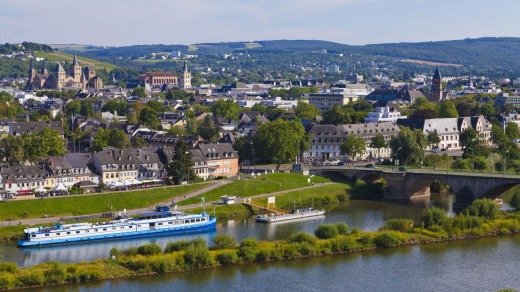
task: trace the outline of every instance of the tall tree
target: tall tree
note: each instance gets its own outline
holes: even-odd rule
[[[456,108],[454,103],[448,100],[447,100],[442,103],[441,103],[439,111],[439,118],[455,118],[459,116]]]
[[[332,107],[327,111],[323,114],[323,124],[332,124],[336,125],[343,124],[348,124],[352,122],[351,118],[348,112],[344,109],[338,105],[335,105]]]
[[[376,134],[371,140],[371,147],[377,149],[379,153],[380,151],[380,149],[383,148],[387,147],[387,144],[383,135],[381,134]]]
[[[296,160],[295,159],[298,154],[299,150],[303,151],[307,149],[300,149],[301,146],[300,142],[307,138],[305,135],[305,131],[301,123],[297,121],[286,121],[279,119],[272,122],[260,125],[255,136],[254,141],[256,152],[256,156],[275,163],[278,164]]]
[[[245,161],[249,162],[250,165],[254,158],[254,146],[253,139],[248,136],[244,136],[237,139],[234,144],[233,147],[238,153],[239,158],[239,162],[240,166]]]
[[[239,105],[237,103],[230,99],[225,100],[221,99],[217,101],[216,101],[212,107],[212,111],[215,117],[221,117],[225,118],[229,120],[237,120],[241,109]]]
[[[152,129],[162,129],[162,127],[157,115],[157,112],[153,109],[147,106],[145,106],[141,111],[139,117],[139,122],[148,127]]]
[[[432,132],[428,133],[427,137],[428,143],[431,147],[432,149],[435,144],[437,147],[440,142],[441,141],[436,129]]]
[[[407,165],[414,164],[419,165],[423,161],[424,157],[424,150],[427,144],[427,139],[425,135],[419,130],[412,131],[409,127],[400,127],[400,133],[396,136],[392,137],[389,144],[395,159],[399,160],[399,165]]]
[[[301,119],[308,120],[313,120],[316,116],[321,114],[321,112],[313,105],[307,102],[304,102],[300,100],[297,105],[295,109],[295,115]]]
[[[215,126],[212,119],[208,114],[207,117],[206,115],[198,128],[198,133],[204,140],[215,141],[217,140],[218,136],[218,131]]]
[[[188,146],[182,139],[178,139],[174,146],[174,153],[172,161],[168,165],[167,170],[168,178],[175,184],[181,184],[182,181],[191,181],[195,179],[195,174],[192,168],[192,158],[190,150]]]
[[[132,96],[137,96],[135,97],[143,98],[147,97],[147,95],[146,91],[144,87],[135,87],[132,92]]]
[[[514,123],[513,122],[509,122],[506,124],[505,133],[510,140],[512,140],[520,138],[520,134],[518,126]]]
[[[340,146],[340,152],[342,155],[346,155],[345,154],[349,156],[353,159],[358,155],[356,154],[361,154],[365,152],[366,148],[366,144],[363,138],[351,134],[349,135],[348,135],[345,141]]]

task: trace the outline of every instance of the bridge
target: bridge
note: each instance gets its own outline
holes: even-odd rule
[[[362,179],[369,183],[373,183],[383,178],[387,183],[387,187],[385,190],[384,198],[390,200],[397,200],[410,199],[430,196],[430,186],[434,180],[439,180],[449,185],[451,189],[456,195],[456,202],[459,204],[468,204],[476,199],[483,198],[495,199],[502,193],[520,183],[520,175],[516,174],[500,173],[465,172],[453,170],[411,169],[404,171],[400,171],[396,168],[384,168],[378,169],[359,167],[332,166],[328,167],[314,167],[310,170],[317,174],[324,174],[332,172],[342,174],[346,177],[353,180],[358,179]]]

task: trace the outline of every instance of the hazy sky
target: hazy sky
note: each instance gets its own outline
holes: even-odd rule
[[[86,44],[115,46],[141,44],[189,44],[205,42],[246,41],[286,39],[308,39],[325,40],[354,45],[395,42],[410,42],[473,38],[488,36],[509,36],[520,37],[520,0],[298,0],[82,0],[0,0],[0,42],[4,43],[7,35],[10,44],[25,41],[52,44]]]

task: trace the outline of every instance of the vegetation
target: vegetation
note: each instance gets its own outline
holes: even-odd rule
[[[330,224],[321,224],[315,231],[316,236],[301,232],[293,233],[287,241],[259,241],[253,238],[245,238],[238,247],[232,236],[219,235],[213,240],[215,245],[210,249],[202,238],[189,241],[169,242],[163,252],[156,244],[150,244],[125,250],[114,248],[110,251],[111,258],[99,259],[91,262],[69,263],[49,262],[30,267],[21,268],[14,263],[4,262],[0,263],[0,289],[8,289],[82,282],[121,277],[126,277],[147,274],[158,274],[208,268],[252,262],[280,261],[313,256],[345,253],[407,245],[498,235],[513,234],[520,232],[520,218],[517,213],[500,212],[496,220],[466,215],[459,215],[439,221],[427,228],[425,222],[421,222],[421,227],[413,226],[411,220],[395,219],[390,221],[378,231],[370,232],[361,232],[357,228],[348,233],[348,228],[344,223]]]

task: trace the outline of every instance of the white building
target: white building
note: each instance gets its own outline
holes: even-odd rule
[[[365,123],[391,122],[394,122],[398,120],[396,119],[402,118],[406,118],[406,116],[401,116],[400,112],[394,108],[390,108],[387,106],[385,107],[377,107],[375,108],[375,112],[369,112],[367,117],[364,119]]]
[[[310,104],[314,105],[317,108],[323,112],[327,111],[335,105],[342,106],[348,104],[349,102],[353,102],[357,101],[359,97],[356,95],[351,95],[340,93],[319,93],[315,94],[309,94],[308,100]]]

